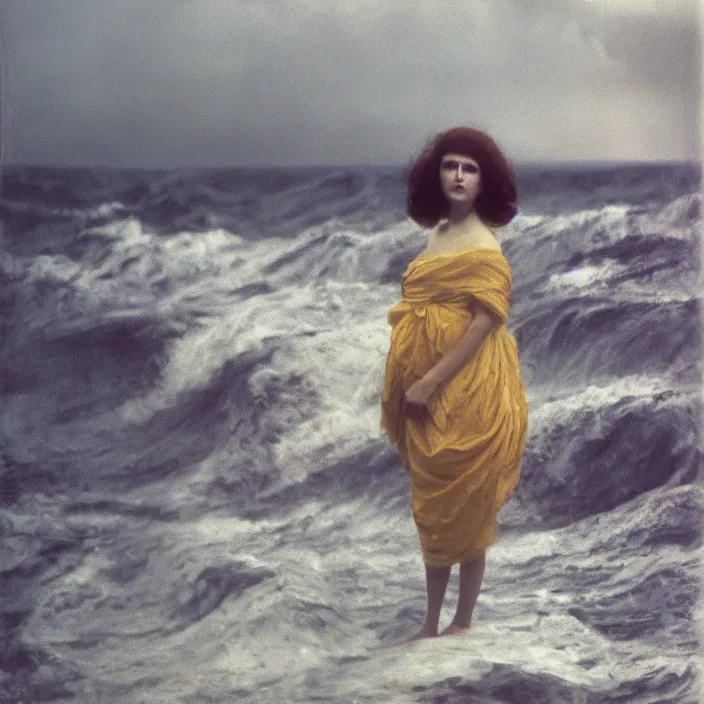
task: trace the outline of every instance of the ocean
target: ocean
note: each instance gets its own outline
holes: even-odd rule
[[[406,217],[403,166],[138,170],[6,167],[2,180],[0,265],[0,703],[61,702],[127,704],[228,703],[452,704],[695,703],[699,701],[702,548],[701,172],[697,163],[651,164],[522,164],[517,169],[521,211],[500,236],[514,279],[508,326],[517,341],[531,416],[521,482],[500,513],[497,543],[489,549],[484,583],[470,633],[396,646],[419,629],[425,610],[425,575],[410,510],[407,474],[379,428],[380,396],[390,332],[385,313],[398,299],[405,266],[425,247],[427,233]],[[457,594],[456,569],[449,586],[440,626],[449,624]]]

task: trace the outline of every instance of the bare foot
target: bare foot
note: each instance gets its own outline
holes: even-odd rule
[[[470,630],[470,626],[463,627],[453,622],[439,634],[442,636],[451,635],[464,633]]]
[[[403,644],[411,643],[425,638],[434,637],[438,637],[438,632],[430,632],[423,629],[410,638],[403,641]]]

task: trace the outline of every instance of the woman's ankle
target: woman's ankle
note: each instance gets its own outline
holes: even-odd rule
[[[467,616],[455,614],[453,618],[451,623],[458,626],[462,628],[469,628],[471,625],[472,615]]]

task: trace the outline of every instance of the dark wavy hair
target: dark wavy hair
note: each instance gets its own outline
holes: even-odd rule
[[[411,166],[408,175],[407,213],[414,221],[425,227],[432,227],[449,214],[449,205],[440,185],[439,171],[442,158],[446,153],[456,153],[474,159],[479,165],[481,180],[481,191],[475,202],[474,208],[479,217],[488,225],[500,227],[508,223],[517,214],[517,192],[514,170],[493,140],[481,131],[466,127],[456,127],[435,136]]]

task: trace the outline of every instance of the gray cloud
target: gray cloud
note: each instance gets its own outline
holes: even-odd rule
[[[668,12],[644,9],[647,1],[525,0],[406,2],[359,0],[36,0],[8,0],[5,54],[10,85],[4,113],[11,109],[10,156],[15,162],[134,165],[200,165],[406,162],[432,133],[455,124],[472,124],[491,132],[516,160],[699,158],[698,117],[701,77],[698,7],[694,0],[666,3]]]

